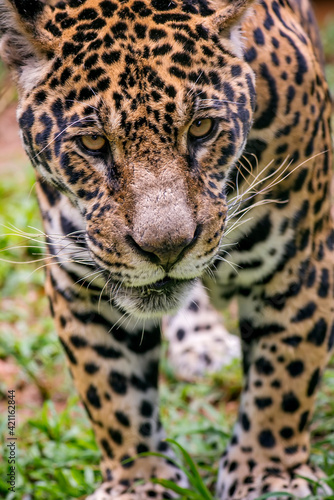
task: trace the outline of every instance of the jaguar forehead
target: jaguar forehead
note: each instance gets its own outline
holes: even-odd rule
[[[140,80],[142,85],[146,80],[145,91],[142,93],[138,85],[134,85],[133,89],[127,92],[127,97],[120,100],[117,90],[112,92],[109,99],[100,99],[96,105],[96,109],[92,109],[92,116],[96,115],[96,123],[99,127],[102,123],[111,134],[124,127],[125,121],[128,118],[136,119],[136,112],[140,107],[141,111],[141,125],[145,125],[145,115],[151,115],[160,116],[159,112],[165,113],[165,119],[168,113],[173,114],[173,125],[176,127],[182,127],[186,123],[190,123],[196,112],[204,108],[214,107],[216,110],[219,106],[215,102],[211,107],[207,101],[200,98],[200,91],[191,90],[187,88],[178,88],[170,86],[164,86],[157,83],[150,84],[147,77],[143,74]],[[129,110],[129,115],[125,117],[124,110]],[[157,81],[159,79],[158,74],[156,74]],[[167,118],[170,122],[172,118]]]
[[[48,20],[43,29],[53,35],[58,41],[59,49],[55,52],[65,59],[70,59],[83,69],[91,69],[96,63],[97,53],[99,53],[103,62],[116,66],[122,55],[127,54],[124,61],[130,66],[135,60],[138,66],[142,60],[155,59],[161,63],[172,51],[175,46],[180,49],[178,53],[173,54],[175,66],[174,73],[181,74],[191,66],[191,56],[196,53],[198,44],[218,42],[211,37],[219,31],[214,22],[207,22],[208,14],[193,2],[191,7],[179,2],[170,2],[170,6],[154,6],[156,10],[152,10],[151,2],[130,2],[128,6],[111,2],[100,2],[98,7],[95,2],[87,1],[84,6],[75,9],[65,4],[63,10],[55,14],[52,19]],[[124,75],[124,78],[135,78],[135,73]],[[210,59],[208,50],[205,54],[205,60]],[[86,54],[93,54],[83,61]],[[230,7],[221,10],[228,12]],[[223,15],[220,10],[217,14]],[[85,54],[81,52],[85,48]]]

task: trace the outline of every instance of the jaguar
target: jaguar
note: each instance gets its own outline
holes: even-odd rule
[[[181,376],[192,378],[219,367],[238,353],[239,345],[221,326],[219,312],[234,297],[238,302],[244,380],[238,419],[219,467],[216,496],[220,500],[252,500],[265,493],[282,491],[287,499],[308,496],[318,480],[320,495],[328,495],[322,472],[310,463],[310,426],[317,389],[334,343],[334,237],[330,191],[332,157],[330,127],[331,103],[323,69],[323,56],[316,24],[309,0],[66,0],[55,3],[38,0],[0,0],[1,55],[10,70],[18,88],[18,120],[25,149],[36,172],[36,187],[49,254],[46,275],[46,292],[73,379],[90,418],[102,455],[101,466],[104,482],[88,500],[174,499],[175,494],[152,478],[169,479],[182,488],[187,486],[187,476],[176,467],[158,413],[158,381],[162,318],[170,346],[170,354]],[[143,452],[160,453],[159,458]]]

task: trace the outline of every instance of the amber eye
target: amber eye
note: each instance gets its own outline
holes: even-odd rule
[[[107,145],[107,141],[103,136],[99,135],[85,135],[80,137],[81,144],[82,144],[85,149],[91,152],[100,152],[105,149],[106,145]]]
[[[201,119],[195,120],[192,124],[189,129],[189,134],[191,138],[196,139],[201,139],[206,138],[210,134],[213,129],[215,123],[213,119],[209,118],[204,118],[206,119]]]

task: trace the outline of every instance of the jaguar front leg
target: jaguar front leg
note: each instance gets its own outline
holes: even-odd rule
[[[220,500],[252,500],[264,493],[282,491],[287,493],[287,498],[301,498],[311,494],[315,488],[311,482],[323,478],[323,473],[309,463],[310,444],[309,425],[313,413],[316,391],[333,345],[334,328],[333,277],[333,259],[331,233],[318,240],[318,244],[314,246],[312,256],[304,252],[302,260],[299,252],[290,252],[281,272],[267,278],[266,283],[253,286],[240,299],[240,327],[244,350],[244,362],[245,380],[239,415],[230,444],[221,461],[217,493]],[[325,485],[317,492],[325,497],[327,489]],[[309,477],[310,482],[298,476]]]
[[[160,325],[147,321],[145,332],[141,326],[134,327],[135,321],[126,320],[123,327],[116,324],[121,315],[114,310],[107,301],[98,303],[100,296],[88,294],[87,290],[74,285],[67,273],[59,268],[53,267],[47,278],[47,289],[61,340],[66,352],[72,376],[90,418],[102,455],[101,468],[105,482],[88,500],[105,500],[109,499],[130,500],[145,500],[149,498],[165,499],[174,497],[170,492],[149,481],[154,477],[168,479],[182,486],[187,486],[183,473],[168,460],[151,456],[139,458],[137,455],[144,452],[159,452],[173,459],[173,454],[164,440],[165,435],[159,419],[158,400],[158,374],[160,347]]]

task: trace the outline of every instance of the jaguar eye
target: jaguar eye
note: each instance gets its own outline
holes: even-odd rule
[[[80,141],[83,147],[87,150],[94,153],[102,152],[105,148],[107,144],[107,140],[103,136],[99,135],[85,135],[80,137]]]
[[[195,120],[192,124],[189,129],[189,134],[191,138],[196,139],[203,139],[209,136],[213,129],[215,123],[213,119],[209,118],[204,118],[206,119],[201,119]]]

